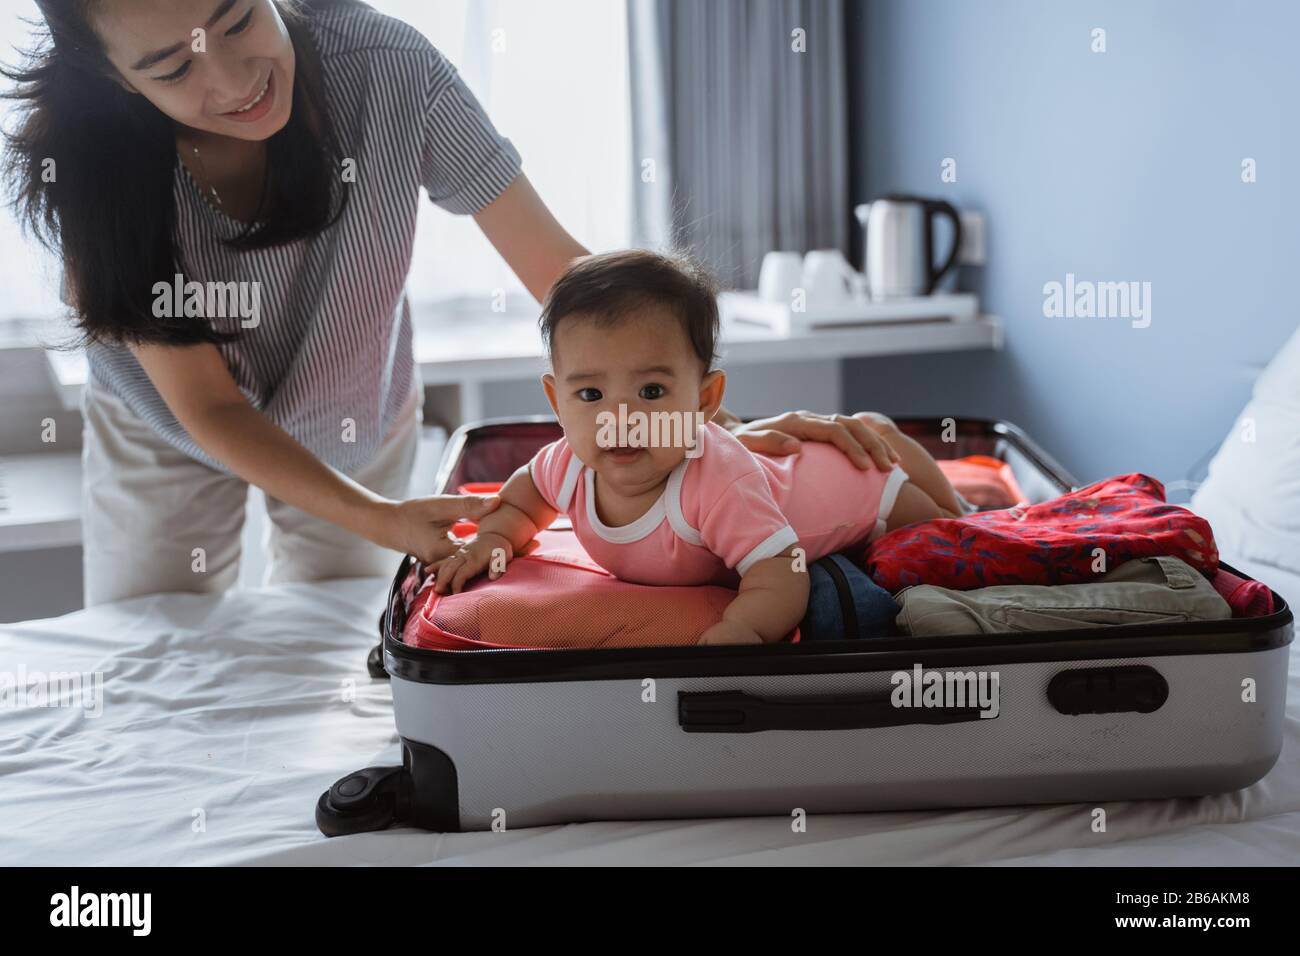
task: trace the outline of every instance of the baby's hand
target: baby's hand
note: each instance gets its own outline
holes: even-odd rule
[[[435,581],[435,590],[437,594],[458,593],[464,589],[472,579],[486,570],[493,581],[504,573],[505,565],[513,556],[509,541],[501,535],[490,533],[480,533],[476,538],[464,545],[451,555],[434,565]]]
[[[761,636],[756,632],[747,626],[724,618],[705,631],[697,642],[702,645],[707,644],[717,645],[734,644],[759,644],[763,643]]]

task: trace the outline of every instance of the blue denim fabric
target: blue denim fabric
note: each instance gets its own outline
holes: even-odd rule
[[[840,570],[848,583],[857,618],[859,639],[898,635],[895,620],[901,609],[888,591],[878,585],[856,564],[841,554],[828,556]],[[830,572],[815,562],[809,566],[811,589],[808,610],[800,626],[801,641],[844,640],[844,625],[840,596]]]

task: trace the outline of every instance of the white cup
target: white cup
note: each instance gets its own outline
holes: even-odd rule
[[[803,257],[797,252],[774,251],[766,254],[761,265],[758,291],[761,298],[772,301],[778,301],[789,304],[794,290],[802,285],[804,269]]]
[[[843,304],[866,294],[865,277],[855,271],[838,249],[809,251],[804,260],[802,284],[810,304],[827,305]]]

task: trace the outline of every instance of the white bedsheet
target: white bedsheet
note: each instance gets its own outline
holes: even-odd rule
[[[148,597],[41,621],[0,627],[0,671],[101,671],[105,674],[103,714],[93,719],[80,708],[0,708],[0,862],[8,864],[692,864],[932,864],[1295,865],[1300,855],[1300,656],[1292,652],[1284,753],[1272,773],[1249,790],[1211,798],[1110,804],[1107,833],[1092,833],[1089,805],[811,817],[805,834],[794,834],[785,818],[585,824],[498,833],[432,834],[407,829],[325,840],[312,821],[316,797],[338,777],[364,766],[397,763],[399,754],[387,682],[370,680],[364,667],[386,585],[375,578],[226,593],[220,597],[169,595]],[[1300,579],[1263,578],[1284,595],[1300,595]],[[348,681],[355,683],[355,699],[344,700]]]

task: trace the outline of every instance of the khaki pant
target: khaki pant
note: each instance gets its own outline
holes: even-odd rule
[[[236,584],[249,484],[237,477],[216,471],[169,445],[114,395],[90,383],[83,392],[82,513],[85,606],[89,606],[159,592],[221,592]],[[269,553],[265,584],[392,574],[401,556],[269,496],[266,500],[269,522],[264,544]],[[422,413],[416,389],[373,461],[351,478],[379,494],[394,499],[406,498],[418,443]]]
[[[903,608],[896,621],[901,630],[913,636],[945,636],[984,633],[1026,632],[1132,624],[1151,624],[1225,619],[1231,617],[1231,608],[1201,573],[1174,556],[1131,559],[1091,582],[1061,585],[1000,585],[960,592],[926,584],[903,589],[895,598]]]

